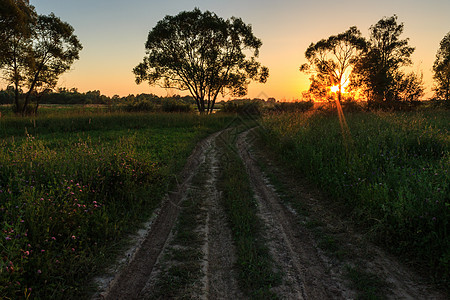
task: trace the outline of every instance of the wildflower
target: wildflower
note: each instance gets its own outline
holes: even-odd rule
[[[76,236],[72,235],[71,237],[72,239],[76,239]]]
[[[39,268],[37,271],[38,274],[41,274],[42,272]]]
[[[51,237],[52,240],[56,240],[56,238],[55,237]]]

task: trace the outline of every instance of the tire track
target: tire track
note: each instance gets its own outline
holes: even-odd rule
[[[217,187],[219,174],[219,152],[214,141],[207,162],[207,177],[210,178],[206,180],[205,191],[208,197],[206,205],[208,211],[205,231],[206,237],[204,248],[205,257],[204,266],[204,292],[201,298],[206,299],[242,299],[243,297],[238,285],[236,278],[236,273],[234,266],[236,262],[235,251],[231,232],[226,215],[221,204],[221,194]]]
[[[299,226],[295,215],[284,206],[277,194],[267,181],[249,152],[249,145],[246,140],[249,134],[253,134],[253,128],[239,135],[236,143],[239,154],[243,161],[250,179],[251,185],[257,197],[259,214],[266,226],[266,236],[273,259],[284,275],[284,284],[274,290],[285,299],[324,299],[343,298],[337,287],[335,282],[331,281],[327,275],[327,271],[320,258],[316,248],[309,234]]]
[[[179,183],[175,192],[169,193],[164,201],[156,219],[150,228],[144,240],[135,253],[128,265],[124,267],[120,273],[112,280],[107,290],[100,294],[99,298],[104,299],[138,299],[139,294],[146,284],[151,274],[155,264],[160,254],[164,248],[167,240],[176,220],[180,210],[179,206],[185,197],[193,177],[197,173],[199,165],[205,160],[205,156],[206,150],[210,147],[212,142],[221,132],[217,132],[198,143],[192,154],[190,155],[184,168],[179,177]]]
[[[318,243],[309,230],[301,225],[295,211],[283,204],[279,196],[266,178],[249,151],[250,147],[249,137],[257,131],[253,128],[239,135],[236,144],[249,176],[258,201],[261,218],[265,221],[267,229],[267,236],[273,257],[285,276],[286,285],[280,289],[281,298],[298,299],[353,299],[358,298],[358,293],[349,278],[349,267],[357,267],[362,277],[366,274],[373,275],[386,284],[378,287],[386,299],[449,299],[444,294],[433,286],[427,283],[418,275],[396,259],[379,248],[364,240],[352,230],[350,225],[331,212],[329,207],[310,196],[316,192],[313,188],[306,186],[298,186],[298,181],[292,178],[282,178],[302,202],[308,203],[308,209],[317,220],[323,220],[327,229],[327,234],[334,236],[345,246],[345,250],[349,255],[336,260],[327,255],[323,250],[319,249]],[[291,289],[301,291],[301,298],[297,298]],[[269,161],[271,160],[267,153],[261,154]]]

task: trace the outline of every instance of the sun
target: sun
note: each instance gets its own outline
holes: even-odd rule
[[[347,93],[346,88],[348,85],[348,80],[345,80],[343,84],[341,86],[341,92],[342,94]],[[339,91],[339,86],[337,85],[333,85],[335,86],[331,86],[330,89],[331,92],[336,93]]]
[[[331,86],[330,88],[331,92],[333,92],[334,93],[339,91],[339,86],[335,85],[337,86]]]

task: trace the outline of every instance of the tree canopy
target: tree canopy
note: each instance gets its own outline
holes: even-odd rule
[[[333,85],[338,86],[338,100],[341,101],[341,95],[342,87],[345,82],[350,71],[359,54],[366,46],[365,39],[361,36],[361,32],[356,27],[352,27],[341,34],[331,36],[327,39],[323,39],[315,43],[311,43],[304,54],[308,62],[300,66],[300,70],[306,72],[312,72],[316,74],[311,77],[311,89],[317,90],[323,94],[325,89]]]
[[[189,91],[196,101],[199,112],[204,113],[210,113],[213,109],[214,105],[219,94],[230,94],[234,96],[244,96],[247,92],[248,84],[253,80],[263,83],[268,79],[268,69],[256,61],[262,41],[254,36],[251,25],[245,24],[242,19],[233,17],[226,20],[209,11],[201,12],[198,8],[191,11],[184,11],[175,16],[167,16],[162,20],[149,32],[146,44],[146,55],[142,63],[133,69],[138,84],[145,81],[152,85],[158,85],[165,88],[172,88]]]
[[[409,45],[409,39],[401,39],[400,37],[404,29],[403,23],[397,23],[397,15],[387,18],[383,18],[369,28],[370,34],[366,50],[361,56],[355,66],[352,78],[352,85],[363,89],[364,90],[369,102],[391,102],[397,100],[415,100],[423,94],[422,76],[413,73],[405,74],[400,67],[412,65],[412,62],[410,58],[415,49]]]
[[[17,39],[30,37],[31,33],[31,25],[36,20],[37,16],[33,6],[29,5],[26,1],[20,0],[0,0],[0,66],[2,65],[9,54],[10,49],[12,45]]]
[[[435,81],[436,85],[434,89],[437,98],[442,98],[448,101],[450,100],[450,32],[448,32],[441,41],[440,46],[437,52],[435,61],[433,67],[433,77]]]

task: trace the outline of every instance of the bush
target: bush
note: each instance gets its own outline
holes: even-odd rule
[[[261,115],[262,105],[261,101],[247,100],[236,100],[234,101],[230,101],[226,102],[222,105],[221,112],[228,113],[235,113],[245,115]]]
[[[189,112],[193,111],[192,106],[181,101],[182,100],[176,100],[168,99],[162,102],[162,107],[161,107],[163,112]]]

